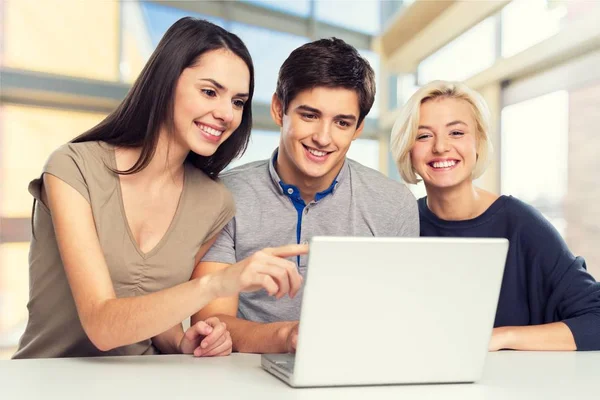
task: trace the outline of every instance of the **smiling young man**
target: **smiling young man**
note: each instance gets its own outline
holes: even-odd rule
[[[276,92],[272,97],[271,115],[281,130],[280,144],[270,159],[241,166],[221,175],[221,179],[234,195],[238,213],[222,232],[197,269],[199,277],[224,268],[264,248],[293,243],[307,243],[312,236],[402,236],[415,237],[419,235],[418,211],[415,199],[405,185],[387,178],[378,172],[345,157],[351,144],[362,132],[365,118],[374,103],[375,83],[373,70],[354,48],[340,39],[321,39],[302,46],[291,53],[280,69]],[[302,292],[293,298],[274,299],[262,291],[215,300],[191,318],[195,321],[216,315],[226,324],[231,334],[234,351],[257,353],[294,352],[296,344]],[[296,261],[300,273],[305,277],[308,256],[299,256]]]

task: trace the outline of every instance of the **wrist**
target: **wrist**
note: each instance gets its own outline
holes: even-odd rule
[[[177,332],[174,339],[174,349],[177,350],[173,353],[177,353],[181,354],[183,353],[181,345],[185,336],[185,333],[182,328],[181,332]]]
[[[517,349],[517,329],[514,327],[509,326],[505,327],[496,328],[500,331],[502,347],[500,348],[507,349]]]
[[[202,295],[206,297],[207,303],[219,297],[219,289],[217,280],[213,274],[209,274],[197,279],[197,286],[198,292]]]
[[[288,339],[297,322],[293,321],[288,321],[286,322],[282,322],[278,329],[276,331],[276,342],[281,353],[282,352],[288,352]]]

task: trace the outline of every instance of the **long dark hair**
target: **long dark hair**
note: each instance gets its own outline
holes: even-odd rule
[[[248,50],[239,37],[210,22],[189,17],[185,17],[174,23],[166,32],[125,98],[115,110],[96,126],[76,138],[71,142],[102,141],[121,147],[142,147],[140,157],[129,170],[115,172],[126,175],[139,172],[148,165],[155,153],[158,141],[160,128],[164,125],[172,132],[174,128],[174,98],[176,84],[183,70],[194,65],[202,54],[216,49],[227,49],[242,59],[246,64],[250,72],[249,98],[243,110],[241,124],[226,141],[220,145],[212,156],[206,157],[190,152],[186,160],[214,179],[234,158],[243,154],[248,144],[252,123],[251,101],[254,89],[254,70],[252,60]]]

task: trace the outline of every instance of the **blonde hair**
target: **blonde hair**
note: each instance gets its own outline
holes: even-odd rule
[[[472,174],[472,179],[476,179],[481,176],[487,167],[489,158],[493,152],[493,148],[489,138],[490,122],[490,113],[487,105],[482,96],[462,83],[435,80],[422,87],[414,94],[410,98],[404,106],[392,129],[390,141],[392,154],[402,179],[407,183],[415,184],[419,181],[412,165],[410,153],[417,138],[420,115],[420,107],[424,102],[444,98],[448,98],[464,100],[470,104],[476,124],[477,132],[476,136],[477,142],[477,161]]]

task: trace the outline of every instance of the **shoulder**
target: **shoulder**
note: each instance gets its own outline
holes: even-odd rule
[[[566,245],[560,234],[551,222],[538,210],[534,207],[512,196],[506,196],[506,200],[504,210],[504,214],[506,221],[520,238],[523,245],[536,248],[552,249],[560,251],[565,249]]]
[[[190,178],[189,180],[192,191],[196,194],[198,198],[205,202],[212,204],[221,204],[226,209],[234,209],[234,202],[231,193],[220,178],[213,179],[199,169],[190,164],[187,164],[186,173],[190,173]]]
[[[106,143],[93,141],[95,142],[67,143],[61,146],[51,153],[45,164],[43,171],[61,177],[72,175],[77,176],[81,179],[87,175],[92,174],[97,177],[99,171],[110,171],[109,167],[110,163],[109,157],[110,153],[110,147]]]
[[[64,159],[70,159],[77,163],[86,163],[104,160],[105,156],[109,150],[109,145],[101,142],[94,141],[90,142],[70,143],[63,144],[50,154],[49,161]]]
[[[408,187],[404,183],[391,179],[380,172],[365,166],[353,160],[348,159],[352,184],[355,189],[359,189],[358,192],[362,192],[386,204],[390,203],[396,206],[400,203],[408,203],[412,206],[416,206],[416,201],[414,196]]]
[[[520,223],[525,229],[536,229],[547,226],[552,226],[546,218],[538,209],[512,196],[505,196],[504,209],[504,215],[507,220]]]
[[[219,175],[219,180],[230,190],[235,193],[250,186],[254,187],[258,184],[268,182],[270,178],[269,171],[268,160],[261,160],[242,165],[224,172]]]

